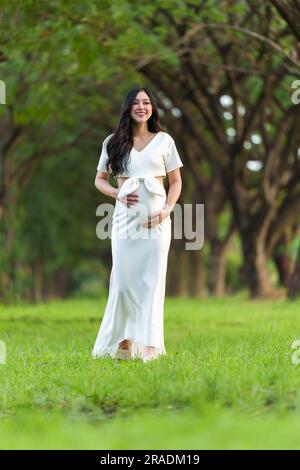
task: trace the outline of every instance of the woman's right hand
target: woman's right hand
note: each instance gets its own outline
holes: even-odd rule
[[[128,207],[129,207],[137,203],[138,203],[138,193],[136,192],[132,192],[127,195],[117,199],[124,205]]]

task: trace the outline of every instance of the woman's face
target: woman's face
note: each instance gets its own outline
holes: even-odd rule
[[[152,112],[152,105],[149,96],[144,92],[146,91],[140,91],[136,96],[136,97],[131,107],[131,115],[132,119],[138,123],[146,122],[151,116]]]

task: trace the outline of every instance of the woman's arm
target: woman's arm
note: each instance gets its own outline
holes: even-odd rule
[[[182,187],[182,182],[181,177],[180,170],[181,169],[177,168],[176,169],[168,173],[168,177],[169,187],[166,205],[165,209],[170,213],[171,213],[180,195]]]
[[[109,172],[99,172],[98,170],[95,180],[95,185],[98,190],[104,194],[113,198],[116,199],[119,192],[119,188],[115,188],[108,182],[109,176]]]
[[[108,172],[100,172],[98,171],[96,176],[95,183],[96,188],[101,192],[106,195],[117,199],[120,189],[121,188],[115,188],[108,182],[109,174]],[[122,204],[128,207],[137,203],[139,199],[136,191],[118,199]]]
[[[182,186],[182,182],[179,168],[177,168],[169,172],[168,175],[169,187],[166,204],[164,208],[154,213],[148,217],[148,221],[142,225],[152,229],[156,225],[160,223],[169,216],[173,209],[180,195]]]

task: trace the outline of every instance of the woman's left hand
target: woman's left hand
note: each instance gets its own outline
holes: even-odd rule
[[[152,228],[159,224],[170,215],[170,211],[167,209],[162,209],[160,210],[155,212],[148,216],[148,222],[142,225],[145,227]]]

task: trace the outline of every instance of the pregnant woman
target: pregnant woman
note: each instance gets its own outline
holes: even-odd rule
[[[121,359],[140,359],[145,362],[166,354],[164,339],[164,305],[168,252],[170,247],[172,222],[170,215],[180,195],[182,183],[179,168],[183,166],[173,138],[160,127],[156,98],[148,87],[134,87],[126,96],[118,126],[113,134],[107,136],[102,145],[102,150],[97,168],[95,184],[99,191],[116,199],[112,222],[111,238],[112,258],[112,268],[110,276],[108,299],[102,321],[92,353],[93,357],[109,357]],[[108,181],[110,174],[117,179],[118,188],[114,188]],[[169,189],[167,196],[162,180],[168,175]]]

